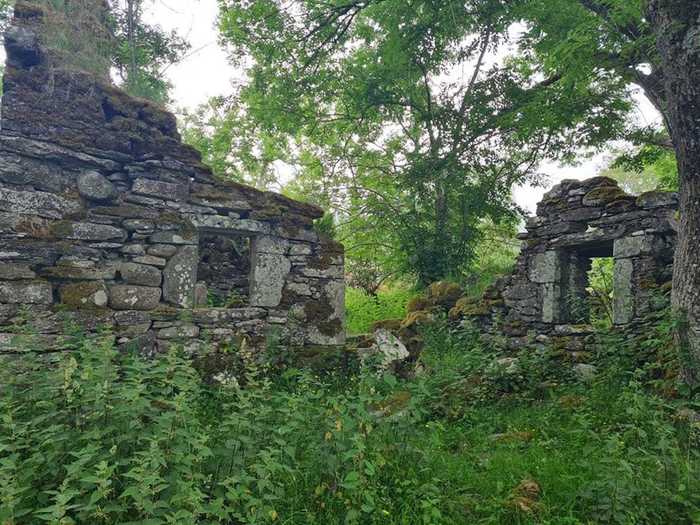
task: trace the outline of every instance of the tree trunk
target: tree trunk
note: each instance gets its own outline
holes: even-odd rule
[[[678,319],[676,338],[681,354],[682,373],[686,382],[692,386],[700,386],[700,3],[696,0],[651,0],[649,4],[649,18],[653,27],[664,73],[667,108],[665,114],[676,153],[678,163],[680,184],[680,223],[674,267],[673,286],[673,306]]]

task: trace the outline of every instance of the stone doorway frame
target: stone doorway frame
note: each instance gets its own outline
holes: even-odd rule
[[[613,257],[614,262],[613,285],[613,323],[618,326],[629,324],[649,309],[650,293],[644,293],[644,279],[658,266],[654,256],[657,240],[654,236],[639,232],[639,234],[587,244],[564,247],[550,250],[536,254],[530,268],[530,279],[541,286],[542,300],[542,322],[549,324],[577,324],[572,318],[568,300],[572,295],[583,298],[588,282],[588,273],[593,258],[606,257]]]

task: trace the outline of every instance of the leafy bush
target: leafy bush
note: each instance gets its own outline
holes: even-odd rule
[[[695,523],[700,516],[700,462],[697,451],[699,428],[692,417],[679,417],[681,407],[691,415],[692,403],[658,397],[646,387],[649,365],[638,372],[614,368],[628,361],[620,339],[611,339],[598,365],[614,367],[590,384],[577,384],[564,363],[555,366],[547,353],[518,354],[518,369],[493,364],[500,356],[481,343],[471,330],[449,330],[439,322],[426,333],[422,375],[409,381],[365,372],[350,379],[319,377],[294,369],[272,375],[253,367],[238,381],[217,385],[204,384],[189,360],[177,349],[154,360],[115,350],[111,335],[79,340],[69,354],[3,356],[0,368],[0,521],[4,525],[47,523],[69,524],[266,523],[313,524],[344,523],[401,524],[539,523],[558,524],[617,523]],[[662,343],[662,336],[649,333],[648,342]]]
[[[416,293],[407,288],[395,287],[378,291],[376,296],[369,295],[361,289],[353,288],[346,288],[346,294],[347,328],[350,334],[359,334],[369,332],[373,322],[390,319],[400,319],[406,317],[406,306],[409,301]]]

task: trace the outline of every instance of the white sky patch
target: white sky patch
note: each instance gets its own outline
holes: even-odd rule
[[[178,63],[171,66],[165,73],[173,85],[172,95],[175,102],[174,107],[193,110],[213,96],[228,95],[231,91],[232,81],[240,81],[244,76],[242,72],[235,69],[230,65],[225,52],[217,43],[218,33],[217,24],[218,8],[216,0],[155,0],[146,10],[144,17],[147,22],[160,25],[165,30],[175,30],[191,43],[191,51]]]

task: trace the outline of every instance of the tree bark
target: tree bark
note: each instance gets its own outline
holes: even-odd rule
[[[680,221],[674,266],[673,287],[673,307],[678,319],[675,336],[681,352],[683,377],[690,386],[700,386],[700,3],[696,0],[650,0],[648,7],[648,13],[654,32],[663,70],[666,95],[666,117],[678,162],[680,189]]]

